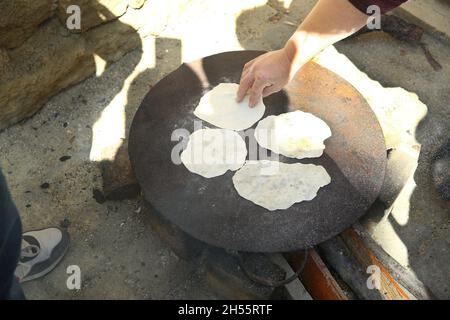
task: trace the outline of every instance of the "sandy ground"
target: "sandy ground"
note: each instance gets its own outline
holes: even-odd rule
[[[196,264],[179,259],[152,231],[146,223],[137,200],[97,203],[92,196],[93,189],[100,188],[102,182],[98,162],[107,159],[125,137],[134,113],[151,86],[181,63],[214,53],[239,49],[260,49],[267,50],[280,48],[294,30],[293,24],[298,23],[310,9],[314,1],[271,2],[270,6],[261,1],[233,2],[226,6],[220,1],[196,0],[186,7],[179,18],[172,20],[158,38],[148,37],[142,40],[142,47],[130,53],[104,71],[55,96],[33,117],[0,133],[0,164],[5,174],[23,221],[25,231],[68,223],[72,241],[69,252],[61,264],[49,276],[23,285],[29,299],[85,299],[216,298],[203,279],[201,270]],[[376,240],[390,249],[390,253],[410,269],[441,298],[449,298],[449,207],[440,200],[434,189],[430,176],[430,161],[434,151],[449,137],[450,102],[450,46],[434,35],[427,34],[425,39],[436,58],[445,69],[436,73],[427,62],[421,51],[381,33],[373,33],[344,41],[337,46],[356,66],[386,87],[401,87],[416,93],[428,108],[428,113],[417,129],[416,138],[422,145],[419,167],[415,175],[416,186],[410,196],[406,219],[400,213],[382,221]],[[71,291],[66,288],[66,268],[70,265],[80,265],[83,279],[81,290]],[[59,161],[62,156],[71,156],[67,161]],[[46,181],[50,188],[40,188]]]

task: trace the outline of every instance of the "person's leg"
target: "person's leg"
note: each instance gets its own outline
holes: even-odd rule
[[[26,300],[26,298],[22,288],[20,284],[18,279],[15,277],[12,284],[9,294],[8,300]]]
[[[67,251],[69,246],[70,238],[67,230],[54,227],[32,231],[22,234],[22,228],[19,215],[10,195],[4,178],[0,169],[0,300],[9,299],[26,299],[19,283],[36,279],[45,275],[55,268]]]
[[[14,274],[20,255],[21,241],[21,222],[16,208],[11,198],[6,185],[6,182],[0,170],[0,299],[23,299],[24,297],[22,290],[15,277]]]

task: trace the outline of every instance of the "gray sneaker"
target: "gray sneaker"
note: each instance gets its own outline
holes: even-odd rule
[[[54,227],[56,228],[50,228],[27,232],[22,235],[22,241],[21,254],[18,265],[15,271],[15,275],[19,280],[19,282],[24,282],[36,279],[45,275],[55,268],[65,254],[69,246],[69,235],[66,230]]]

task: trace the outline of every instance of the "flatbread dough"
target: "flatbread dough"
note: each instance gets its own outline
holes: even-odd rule
[[[188,170],[207,178],[210,178],[222,175],[228,170],[234,171],[242,167],[245,162],[247,154],[246,144],[240,135],[234,131],[223,129],[202,129],[196,131],[190,135],[186,149],[181,154],[181,160]]]
[[[249,108],[249,98],[247,95],[242,102],[238,103],[236,101],[236,96],[239,85],[232,83],[221,83],[203,96],[200,101],[194,112],[197,117],[217,127],[227,129],[239,131],[244,130],[249,128],[263,117],[265,110],[265,106],[262,100],[253,108]]]
[[[259,161],[247,161],[245,165],[233,175],[233,184],[239,195],[248,200],[271,211],[282,209],[286,209],[299,202],[311,200],[316,197],[318,190],[322,187],[330,183],[331,179],[324,167],[311,164],[303,164],[299,163],[289,164],[266,160]]]
[[[260,121],[255,131],[255,137],[259,145],[274,152],[285,156],[300,159],[321,157],[325,148],[324,141],[331,136],[331,131],[327,124],[319,118],[311,114],[300,111],[296,111],[274,116],[270,116]]]

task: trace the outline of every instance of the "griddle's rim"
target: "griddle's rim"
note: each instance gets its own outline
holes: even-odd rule
[[[224,246],[220,243],[211,243],[211,241],[203,239],[197,235],[193,235],[190,231],[179,225],[169,217],[160,212],[152,206],[145,193],[143,191],[144,199],[148,205],[160,215],[166,219],[167,219],[177,227],[190,236],[207,244],[231,250],[236,250],[250,252],[264,252],[268,253],[281,252],[290,252],[315,246],[336,236],[343,231],[338,231],[326,236],[325,238],[310,246],[304,246],[300,247],[296,246],[292,246],[287,248],[283,248],[270,250],[257,250],[247,249],[240,247]],[[189,67],[191,63],[201,62],[205,59],[225,54],[229,54],[246,52],[250,54],[252,53],[256,54],[255,58],[267,52],[268,51],[254,50],[235,50],[215,54],[198,59],[183,63],[177,68],[161,79],[151,88],[144,98],[134,116],[130,128],[129,137],[129,147],[128,149],[131,165],[134,172],[136,167],[133,155],[133,140],[135,123],[142,104],[150,93],[157,89],[167,76],[178,71],[181,67],[185,66]],[[350,87],[354,89],[354,91],[362,101],[365,101],[375,121],[375,125],[377,126],[377,131],[380,132],[383,138],[382,141],[384,148],[386,151],[386,146],[382,128],[377,116],[360,92],[349,82],[336,74],[340,78]],[[355,222],[362,218],[377,199],[383,186],[386,174],[387,162],[387,158],[383,157],[384,164],[380,179],[381,182],[379,186],[377,194],[372,201],[368,201],[367,209],[359,215]],[[309,62],[327,70],[327,71],[335,74],[334,72],[320,65],[313,61]],[[140,184],[143,184],[139,176],[135,174],[136,178]]]

